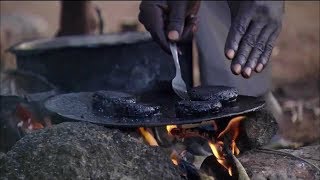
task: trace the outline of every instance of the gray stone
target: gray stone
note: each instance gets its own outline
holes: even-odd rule
[[[278,125],[275,119],[271,113],[265,109],[262,109],[262,110],[248,114],[246,119],[243,121],[242,126],[242,132],[240,132],[239,141],[239,147],[241,151],[244,151],[252,149],[263,146],[269,143],[271,139],[276,133],[278,129]]]
[[[171,161],[168,154],[158,147],[151,147],[139,141],[126,133],[122,132],[118,130],[110,129],[88,123],[66,122],[49,128],[43,129],[27,135],[20,140],[16,144],[6,155],[2,160],[0,164],[0,170],[2,178],[15,179],[98,179],[180,179],[178,171]]]
[[[238,158],[247,172],[251,179],[256,180],[267,180],[290,179],[311,179],[320,180],[320,175],[319,166],[320,162],[319,155],[319,151],[320,145],[310,146],[305,147],[295,150],[283,150],[279,151],[271,150],[265,150],[261,149],[248,151],[242,154]],[[283,154],[284,151],[288,154]],[[298,156],[296,157],[290,155],[292,155]]]
[[[320,143],[316,143],[316,144],[308,146],[297,148],[299,149],[282,149],[278,151],[281,151],[287,153],[289,153],[296,156],[304,159],[313,164],[320,169]]]

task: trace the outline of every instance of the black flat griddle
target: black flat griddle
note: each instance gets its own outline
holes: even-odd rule
[[[213,115],[201,117],[195,117],[177,118],[175,115],[175,110],[174,105],[179,100],[178,96],[165,94],[145,94],[138,97],[138,100],[142,102],[156,104],[161,106],[161,115],[151,117],[143,118],[119,117],[105,116],[97,112],[93,111],[91,104],[91,99],[93,92],[82,92],[78,93],[74,93],[64,94],[53,97],[46,101],[45,106],[47,109],[65,118],[74,120],[94,123],[112,127],[153,127],[169,125],[190,124],[230,117],[251,112],[258,110],[264,106],[264,101],[254,97],[244,96],[239,96],[237,101],[228,106],[224,106],[220,112]]]

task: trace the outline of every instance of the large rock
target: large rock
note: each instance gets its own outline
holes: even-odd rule
[[[301,148],[297,150],[283,150],[279,151],[261,150],[254,150],[246,152],[239,157],[239,160],[242,164],[246,170],[251,179],[256,180],[267,180],[290,179],[294,180],[297,179],[309,179],[320,180],[320,170],[319,172],[320,164],[320,145],[316,145],[314,146],[309,146]],[[288,153],[284,155],[282,152]],[[291,154],[296,156],[297,157],[291,156]]]
[[[239,143],[239,147],[241,151],[244,151],[252,149],[263,146],[269,143],[271,139],[276,133],[278,129],[278,125],[275,118],[273,116],[269,111],[265,109],[261,109],[261,110],[251,113],[247,114],[246,116],[247,118],[243,121],[242,126],[239,138],[238,137]]]
[[[284,150],[278,151],[263,149],[257,149],[245,152],[241,154],[238,158],[239,162],[242,164],[243,168],[239,168],[233,169],[234,176],[232,177],[229,176],[227,170],[223,166],[218,163],[216,159],[213,155],[206,158],[203,162],[201,166],[201,170],[203,170],[205,174],[215,177],[218,179],[239,179],[244,178],[243,174],[247,173],[251,180],[288,180],[286,179],[294,180],[302,179],[315,180],[320,180],[320,150],[320,146],[318,145],[304,147],[296,150]]]
[[[39,130],[24,137],[2,158],[0,165],[0,170],[2,178],[15,179],[17,178],[22,179],[90,179],[179,179],[180,177],[176,168],[172,163],[168,155],[160,147],[151,147],[142,143],[135,138],[123,132],[87,123],[74,123],[69,122],[62,123],[51,128]]]

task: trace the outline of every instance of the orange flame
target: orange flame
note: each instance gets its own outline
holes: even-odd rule
[[[208,143],[213,153],[217,160],[224,168],[228,170],[229,175],[232,176],[232,169],[230,165],[229,165],[222,152],[222,148],[223,142],[221,141],[216,142],[215,144],[211,141],[208,142]]]
[[[240,151],[236,144],[234,140],[232,140],[231,144],[231,148],[232,154],[237,155],[241,154],[240,153]]]
[[[222,150],[224,144],[223,141],[219,140],[220,139],[227,134],[231,136],[231,142],[230,147],[233,154],[237,155],[241,152],[240,151],[236,144],[236,139],[238,138],[240,131],[240,123],[244,118],[245,120],[245,116],[238,116],[236,117],[231,119],[227,126],[217,137],[218,141],[217,140],[214,144],[211,140],[211,136],[204,133],[204,134],[196,130],[182,129],[176,125],[168,125],[167,124],[166,129],[169,135],[176,137],[183,137],[181,138],[190,137],[194,137],[199,136],[206,139],[210,139],[208,143],[213,153],[217,160],[228,172],[231,177],[232,175],[232,167],[228,162],[225,157]],[[170,155],[172,162],[176,165],[178,165],[179,161],[179,155],[177,155],[177,153],[172,152],[171,157]],[[213,126],[216,131],[218,129],[217,124],[213,121]],[[190,127],[191,129],[191,126],[187,126]]]
[[[167,125],[166,128],[169,135],[174,135],[170,133],[172,132],[171,131],[176,128],[178,127],[175,125]]]
[[[174,150],[173,150],[170,156],[171,159],[174,165],[178,165],[179,163],[179,157],[178,153]]]
[[[240,123],[244,118],[245,120],[245,116],[238,116],[232,119],[231,119],[226,128],[218,135],[218,139],[222,137],[227,134],[230,134],[232,139],[231,145],[231,149],[233,154],[237,155],[241,152],[240,151],[235,142],[236,139],[238,138],[240,130]]]
[[[218,139],[219,139],[227,134],[230,134],[232,139],[231,140],[231,150],[233,154],[237,155],[241,152],[240,151],[235,142],[239,135],[240,131],[240,123],[244,118],[245,120],[245,116],[238,116],[232,119],[231,119],[226,128],[218,135]],[[222,152],[223,141],[218,141],[215,143],[211,142],[213,141],[208,141],[209,145],[213,153],[217,160],[224,168],[228,170],[229,175],[232,176],[232,170],[231,165],[229,165]]]
[[[171,158],[173,159],[171,159],[174,165],[178,165],[178,163],[177,159]]]
[[[152,134],[152,133],[148,131],[149,130],[143,127],[141,127],[137,129],[139,130],[139,131],[147,143],[151,146],[159,146],[156,140]]]

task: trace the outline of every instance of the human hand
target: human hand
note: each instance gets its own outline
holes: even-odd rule
[[[228,59],[232,59],[231,68],[232,72],[236,75],[242,74],[243,77],[248,78],[250,77],[253,70],[259,73],[265,68],[270,58],[275,41],[280,34],[282,23],[282,17],[284,13],[284,1],[260,1],[256,0],[254,1],[240,1],[228,2],[231,12],[232,19],[231,21],[231,25],[225,45],[225,54]]]
[[[153,39],[168,53],[170,53],[170,50],[168,41],[183,42],[190,41],[193,34],[196,30],[198,22],[196,15],[199,9],[200,5],[200,1],[151,1],[143,0],[140,5],[139,21],[141,22],[150,33]]]

